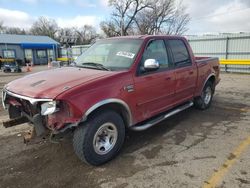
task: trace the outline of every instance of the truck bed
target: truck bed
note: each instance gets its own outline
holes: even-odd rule
[[[219,81],[219,75],[220,71],[219,66],[219,59],[214,57],[195,57],[195,59],[197,67],[198,73],[197,85],[198,87],[196,88],[199,88],[196,93],[198,95],[201,93],[203,86],[204,83],[206,83],[206,80],[210,74],[214,74],[216,78],[216,85]]]

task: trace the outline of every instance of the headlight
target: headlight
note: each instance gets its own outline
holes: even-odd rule
[[[50,101],[52,102],[47,102],[42,104],[41,107],[41,115],[48,115],[53,113],[57,111],[58,110],[56,106],[57,106],[57,105],[56,101]]]

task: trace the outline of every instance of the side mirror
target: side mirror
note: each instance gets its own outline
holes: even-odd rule
[[[146,60],[145,60],[144,64],[144,68],[146,71],[150,71],[157,70],[159,67],[159,62],[157,60],[153,59],[148,59]]]

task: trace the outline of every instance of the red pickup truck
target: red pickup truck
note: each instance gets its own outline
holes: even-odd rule
[[[75,66],[59,68],[32,74],[11,82],[4,87],[2,95],[4,109],[8,109],[10,120],[3,122],[5,127],[12,126],[25,121],[29,121],[34,126],[37,136],[42,136],[49,131],[53,134],[59,134],[69,130],[73,130],[73,146],[77,155],[81,160],[93,165],[100,165],[114,158],[122,147],[124,141],[126,128],[138,131],[144,130],[173,115],[193,105],[202,110],[210,106],[215,89],[219,81],[219,62],[217,58],[195,58],[187,41],[184,37],[170,36],[130,36],[128,37],[119,37],[106,39],[98,41],[94,44],[75,61]]]

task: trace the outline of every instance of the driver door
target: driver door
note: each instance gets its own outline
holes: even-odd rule
[[[175,88],[175,73],[169,60],[170,59],[168,55],[164,40],[151,40],[148,44],[144,51],[141,61],[138,75],[134,78],[136,97],[136,107],[137,115],[139,121],[146,119],[166,110],[171,107],[172,102],[173,103]],[[151,71],[144,71],[144,63],[146,59],[155,59],[159,62],[160,66],[157,70]]]

